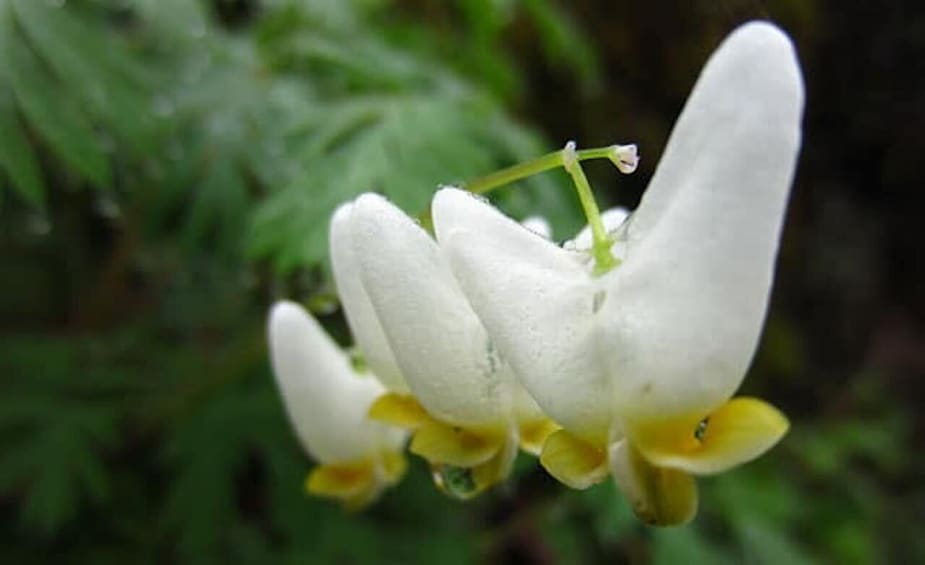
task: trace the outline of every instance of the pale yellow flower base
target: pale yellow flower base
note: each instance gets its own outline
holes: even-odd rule
[[[606,446],[596,446],[576,436],[565,430],[558,430],[549,436],[544,445],[540,457],[540,462],[550,474],[561,482],[572,488],[582,490],[587,488],[604,480],[608,473]]]
[[[732,399],[705,418],[701,415],[637,424],[630,431],[631,440],[643,456],[655,465],[683,470],[698,475],[715,474],[756,458],[778,442],[788,430],[789,422],[781,412],[771,405],[759,399],[747,397],[738,397]]]
[[[311,470],[305,481],[305,489],[309,494],[341,501],[346,509],[350,511],[361,510],[376,499],[385,487],[395,484],[400,480],[407,470],[407,462],[402,452],[383,452],[378,460],[368,459],[357,461],[320,465]]]
[[[445,423],[429,415],[413,396],[394,393],[387,393],[376,400],[369,409],[369,416],[374,420],[411,430],[413,435],[409,450],[427,460],[431,465],[435,483],[446,494],[459,499],[469,499],[505,479],[509,472],[517,447],[503,430],[489,429],[469,429]],[[537,454],[549,434],[559,428],[549,420],[535,420],[519,426],[519,446],[526,452]]]
[[[610,471],[631,502],[635,512],[643,521],[655,525],[674,525],[686,523],[696,515],[698,496],[694,475],[715,474],[758,457],[781,439],[789,427],[786,417],[770,404],[755,398],[741,397],[731,400],[706,417],[699,415],[631,424],[625,438],[610,446],[595,444],[561,429],[552,433],[544,444],[540,457],[541,464],[559,481],[573,488],[584,489],[604,480]]]

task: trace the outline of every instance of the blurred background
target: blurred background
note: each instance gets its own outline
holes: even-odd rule
[[[920,171],[925,140],[925,8],[913,0],[884,3],[825,0],[610,1],[598,0],[0,0],[0,555],[5,563],[925,563],[925,343]],[[415,458],[408,478],[365,514],[347,515],[335,504],[303,495],[300,485],[309,466],[285,420],[267,363],[263,327],[269,303],[285,295],[305,302],[344,345],[350,342],[336,301],[326,258],[327,217],[335,205],[368,188],[381,191],[411,214],[423,210],[437,185],[475,177],[577,140],[582,147],[635,141],[644,157],[636,174],[622,177],[606,162],[586,167],[602,204],[636,206],[676,117],[708,54],[732,28],[751,18],[770,18],[789,31],[798,47],[808,91],[804,145],[789,210],[770,317],[744,392],[767,398],[792,417],[793,428],[782,444],[759,461],[702,482],[701,514],[691,526],[657,531],[638,523],[609,481],[585,492],[568,491],[525,458],[508,484],[470,503],[451,502],[434,490],[423,462]],[[557,170],[492,195],[512,215],[543,214],[552,222],[557,240],[569,237],[583,222],[565,174]]]

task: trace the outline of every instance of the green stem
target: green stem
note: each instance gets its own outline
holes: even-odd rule
[[[462,188],[474,193],[483,194],[499,187],[545,171],[564,166],[563,152],[559,150],[542,156],[533,160],[517,164],[463,184]],[[593,159],[611,158],[614,153],[614,145],[596,148],[586,149],[575,152],[578,161]]]
[[[600,275],[607,272],[617,266],[617,261],[610,252],[613,243],[609,237],[604,226],[600,212],[595,200],[589,183],[580,164],[579,153],[575,151],[574,142],[569,142],[564,149],[559,152],[562,156],[564,168],[572,178],[577,190],[578,196],[592,233],[592,255],[595,261],[594,273]]]
[[[564,149],[547,154],[533,160],[521,163],[495,172],[462,185],[464,189],[477,194],[483,194],[496,188],[551,169],[562,167],[569,173],[576,187],[580,202],[592,232],[592,255],[595,261],[594,274],[599,275],[606,273],[620,263],[610,252],[613,243],[607,233],[588,181],[579,162],[585,160],[607,158],[619,166],[620,146],[613,145],[576,151],[574,142],[569,142]]]

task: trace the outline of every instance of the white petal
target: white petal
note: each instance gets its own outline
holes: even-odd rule
[[[287,413],[303,446],[314,458],[324,463],[344,462],[375,455],[381,447],[397,448],[403,438],[402,434],[367,419],[369,405],[385,390],[375,378],[358,376],[353,372],[348,358],[299,304],[283,301],[275,304],[271,311],[268,330],[272,365]]]
[[[616,207],[607,210],[601,214],[601,219],[607,233],[612,234],[618,230],[623,224],[629,215],[629,211],[625,208],[621,207]],[[590,226],[585,226],[573,239],[564,243],[563,247],[567,249],[580,250],[589,250],[592,246],[592,235]]]
[[[541,216],[530,216],[521,222],[522,225],[529,230],[547,239],[551,239],[552,233],[551,227],[546,219]]]
[[[801,76],[791,43],[781,31],[766,23],[750,23],[736,30],[710,59],[680,117],[651,184],[629,224],[625,263],[604,277],[610,291],[605,307],[605,341],[613,347],[607,361],[616,384],[616,402],[626,414],[648,417],[710,411],[724,401],[737,389],[748,367],[761,330],[772,279],[781,226],[799,145],[803,95]]]
[[[545,419],[546,415],[526,389],[518,382],[513,382],[512,393],[512,409],[515,420],[520,423],[527,423]]]
[[[362,268],[363,281],[411,391],[433,416],[456,425],[496,425],[506,420],[509,414],[512,374],[502,364],[484,329],[459,288],[435,241],[403,212],[378,195],[368,194],[356,199],[352,219],[355,249]]]
[[[510,363],[521,382],[548,415],[573,432],[597,441],[605,441],[610,420],[610,391],[599,358],[592,317],[594,286],[583,265],[569,252],[527,230],[482,201],[465,192],[455,189],[443,189],[436,194],[432,206],[435,229],[460,284],[506,360]]]
[[[360,268],[354,249],[350,223],[352,204],[344,204],[337,209],[331,219],[329,240],[333,272],[342,306],[355,341],[362,353],[368,366],[390,391],[405,393],[408,389],[371,302],[361,281]]]

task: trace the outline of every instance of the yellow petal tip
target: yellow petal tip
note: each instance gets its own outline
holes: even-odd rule
[[[441,422],[431,420],[421,425],[415,433],[409,448],[411,452],[417,454],[433,464],[444,464],[457,467],[468,468],[474,467],[490,460],[500,449],[503,442],[501,437],[476,432]]]
[[[387,393],[375,399],[368,411],[368,415],[371,419],[397,427],[408,429],[415,429],[430,419],[429,415],[413,396],[394,393]]]
[[[562,428],[552,420],[548,419],[537,420],[520,425],[519,430],[519,445],[522,450],[535,456],[539,456],[548,437]]]
[[[549,435],[544,444],[540,456],[540,461],[543,466],[551,475],[564,484],[572,488],[583,490],[603,480],[607,474],[607,459],[605,450],[595,446],[573,435],[565,430],[561,429]]]
[[[681,418],[637,426],[632,432],[634,444],[645,457],[655,465],[682,470],[696,474],[715,474],[755,459],[771,448],[785,435],[789,428],[789,422],[785,415],[772,405],[759,399],[748,397],[736,397],[705,417]]]
[[[631,504],[634,512],[639,519],[649,525],[662,527],[683,525],[689,522],[696,516],[699,500],[697,485],[693,477],[684,471],[653,466],[638,453],[626,440],[611,447],[610,454],[611,469],[616,482]]]
[[[357,510],[369,504],[375,498],[378,491],[374,466],[369,460],[355,463],[332,464],[316,466],[308,475],[305,482],[305,489],[309,494],[320,497],[336,499],[342,501],[348,510]]]
[[[399,451],[386,451],[382,453],[380,465],[383,478],[386,484],[391,485],[397,484],[404,476],[407,472],[408,464],[407,459],[403,453]]]

